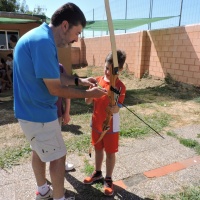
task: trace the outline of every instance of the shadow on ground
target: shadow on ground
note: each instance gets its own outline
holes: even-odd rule
[[[75,135],[80,135],[85,134],[83,132],[78,129],[81,129],[81,126],[72,124],[69,124],[65,126],[62,126],[62,132],[69,132]]]
[[[129,192],[122,188],[118,186],[114,185],[115,192],[113,196],[109,197],[105,196],[101,190],[97,189],[90,185],[85,185],[82,181],[78,180],[69,173],[66,172],[65,176],[66,180],[67,181],[71,184],[76,191],[77,192],[75,196],[76,200],[109,200],[113,199],[128,200],[147,200],[149,199],[144,199],[134,194]],[[69,193],[69,197],[71,195],[74,195],[69,191],[66,192]]]

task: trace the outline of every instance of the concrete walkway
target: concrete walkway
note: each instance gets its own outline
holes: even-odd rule
[[[115,186],[115,193],[113,197],[105,197],[100,190],[93,186],[84,185],[82,182],[85,176],[83,172],[84,164],[85,159],[89,160],[90,164],[94,164],[94,151],[91,159],[88,155],[82,155],[70,154],[67,159],[75,165],[75,170],[70,172],[66,173],[65,187],[67,190],[66,196],[72,195],[81,200],[120,199],[132,200],[143,199],[160,199],[160,194],[172,194],[182,190],[184,187],[191,186],[195,186],[200,184],[200,156],[197,155],[194,150],[181,145],[178,140],[164,134],[165,140],[156,135],[151,135],[153,136],[143,139],[124,139],[120,141],[120,146],[113,178]],[[35,197],[35,182],[30,163],[29,163],[18,166],[14,166],[12,169],[0,170],[0,200],[33,200]],[[189,138],[194,139],[200,142],[200,139],[197,137],[200,132],[200,125],[190,125],[173,131],[183,138]],[[103,167],[103,175],[105,175],[105,161]]]

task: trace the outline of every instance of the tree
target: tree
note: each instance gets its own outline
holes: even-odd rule
[[[29,12],[29,8],[27,4],[26,5],[26,0],[22,0],[22,2],[20,6],[19,7],[19,12],[24,13],[25,13]]]
[[[38,5],[34,8],[33,13],[33,14],[44,15],[45,15],[46,8],[44,7],[42,7]]]
[[[19,7],[19,0],[1,0],[0,3],[0,10],[3,11],[10,12],[14,12],[18,11]]]
[[[26,4],[26,0],[21,0],[23,2],[20,2],[20,0],[4,0],[0,0],[0,11],[11,12],[17,12],[29,14],[36,14],[45,15],[46,10],[47,9],[38,5],[37,4],[37,8],[36,6],[33,11],[30,11],[28,5]]]

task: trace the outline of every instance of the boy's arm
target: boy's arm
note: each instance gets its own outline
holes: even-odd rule
[[[86,105],[87,104],[91,104],[93,102],[93,98],[85,98]]]
[[[63,116],[63,125],[65,125],[69,123],[70,119],[70,102],[71,104],[70,99],[67,99],[66,97],[65,102],[65,110]]]

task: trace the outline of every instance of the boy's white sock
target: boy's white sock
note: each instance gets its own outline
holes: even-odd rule
[[[58,199],[53,199],[56,200],[65,200],[65,199],[64,195],[62,198]]]
[[[41,195],[45,195],[49,190],[49,186],[47,185],[47,181],[44,185],[38,187],[38,191]]]

